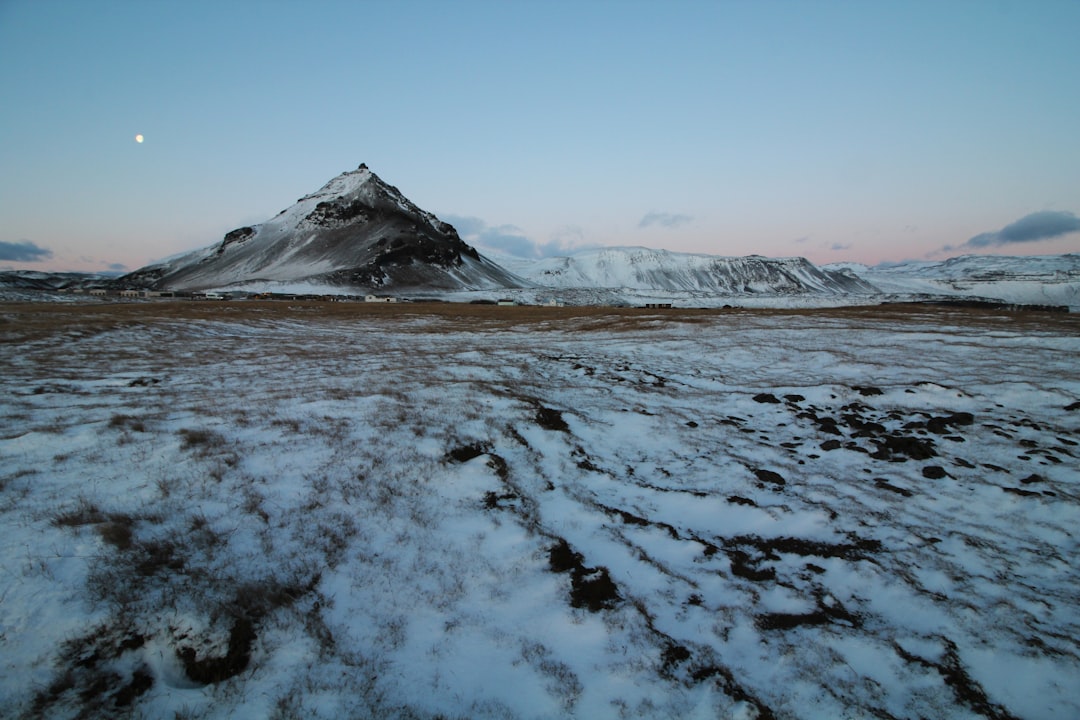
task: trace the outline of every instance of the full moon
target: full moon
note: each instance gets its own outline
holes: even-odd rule
[[[142,143],[144,140],[144,138],[142,134],[137,134],[135,137],[135,141],[138,143]]]

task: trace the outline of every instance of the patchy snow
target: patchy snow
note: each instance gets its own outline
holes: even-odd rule
[[[435,312],[406,306],[379,317],[283,302],[276,310],[236,304],[195,319],[92,322],[82,312],[43,330],[15,311],[0,311],[5,326],[0,423],[0,638],[4,648],[0,690],[9,716],[353,717],[595,718],[618,717],[852,717],[1053,718],[1080,717],[1080,573],[1075,564],[1080,523],[1080,335],[1075,319],[932,310],[514,315],[513,308]]]
[[[989,298],[1009,303],[1068,306],[1072,311],[1080,310],[1080,254],[1041,256],[966,255],[939,262],[915,261],[870,267],[853,263],[840,263],[823,266],[825,270],[846,270],[872,284],[884,293],[903,295],[920,295]]]
[[[552,288],[585,288],[702,293],[714,295],[781,294],[858,294],[875,293],[875,289],[851,275],[830,274],[821,270],[804,258],[767,258],[759,256],[729,257],[675,252],[638,247],[606,247],[581,251],[569,256],[532,260],[501,258],[508,270],[541,286]]]

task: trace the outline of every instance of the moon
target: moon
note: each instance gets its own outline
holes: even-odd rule
[[[137,134],[134,138],[136,142],[141,144],[144,140],[144,136],[141,134]]]

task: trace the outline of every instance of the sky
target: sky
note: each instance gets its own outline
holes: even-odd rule
[[[653,1],[622,0],[329,2],[244,1],[0,0],[0,268],[97,271],[133,270],[170,255],[215,244],[231,229],[263,221],[362,162],[418,205],[455,225],[466,240],[485,249],[541,257],[595,246],[640,246],[719,255],[803,256],[818,264],[940,259],[968,253],[1029,254],[1080,252],[1080,1],[949,0]]]

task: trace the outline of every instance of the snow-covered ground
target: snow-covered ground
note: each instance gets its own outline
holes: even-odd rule
[[[916,309],[712,313],[534,312],[517,308],[353,311],[284,303],[200,305],[198,318],[164,314],[102,319],[108,308],[0,309],[0,699],[0,715],[11,717],[642,718],[1080,718],[1080,459],[1080,325],[1074,317]]]
[[[867,281],[886,294],[916,296],[920,295],[983,298],[1001,301],[1006,303],[1067,306],[1074,312],[1080,310],[1080,255],[1075,254],[1040,256],[965,255],[938,262],[916,261],[871,267],[854,263],[840,263],[824,266],[822,270],[845,270]]]

